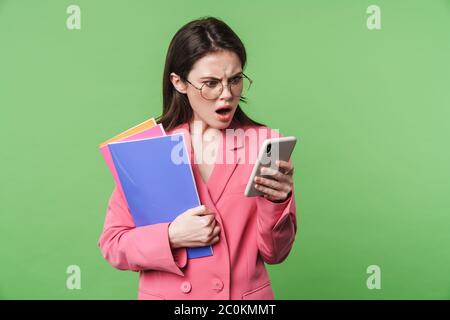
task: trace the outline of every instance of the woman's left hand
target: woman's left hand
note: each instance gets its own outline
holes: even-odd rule
[[[260,176],[256,176],[254,181],[256,189],[264,193],[264,197],[269,200],[273,202],[282,202],[286,200],[290,195],[292,191],[293,187],[293,167],[288,162],[281,160],[277,160],[276,165],[278,166],[278,170],[273,169],[264,167],[260,170],[262,175],[271,175],[275,180],[265,178]]]

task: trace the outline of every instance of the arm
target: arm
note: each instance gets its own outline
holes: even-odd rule
[[[270,180],[264,179],[256,181],[264,195],[256,198],[257,208],[257,243],[259,251],[265,262],[269,264],[281,263],[288,255],[293,245],[297,229],[295,197],[294,193],[292,160],[287,161],[289,162],[282,161],[278,164],[282,171],[272,171],[277,182]],[[281,133],[269,129],[267,138],[282,137]]]
[[[264,261],[269,264],[274,264],[281,263],[288,255],[293,245],[297,229],[296,218],[296,210],[294,192],[293,189],[291,195],[284,201],[280,203],[273,202],[263,197],[258,197],[256,201],[258,210],[257,217],[257,244]]]
[[[104,257],[112,266],[121,270],[130,270],[134,271],[149,270],[157,270],[174,273],[183,276],[184,274],[180,269],[186,266],[187,260],[186,248],[171,249],[169,241],[168,230],[169,223],[164,223],[139,227],[135,227],[133,220],[122,195],[116,186],[110,198],[103,230],[98,243]]]

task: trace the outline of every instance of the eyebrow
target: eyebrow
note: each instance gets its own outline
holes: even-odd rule
[[[208,79],[221,80],[221,79],[211,76],[204,76],[206,77],[201,77],[200,80],[203,79]],[[243,71],[239,71],[241,72],[236,73],[229,78],[229,79],[241,74],[243,74]]]

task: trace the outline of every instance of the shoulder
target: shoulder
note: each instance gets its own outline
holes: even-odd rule
[[[167,135],[169,135],[181,133],[189,133],[189,126],[188,122],[187,122],[180,124],[173,128],[169,130],[166,130],[165,133]]]

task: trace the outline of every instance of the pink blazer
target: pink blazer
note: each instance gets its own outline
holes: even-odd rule
[[[204,183],[194,159],[189,130],[189,126],[186,122],[166,134],[180,133],[184,134],[201,203],[216,212],[216,219],[221,227],[220,241],[213,246],[213,256],[187,260],[186,248],[171,250],[168,238],[168,223],[145,226],[136,228],[122,194],[115,188],[109,200],[104,227],[98,243],[104,257],[112,266],[121,270],[140,271],[138,299],[234,299],[275,299],[264,263],[275,264],[282,262],[288,255],[292,247],[297,230],[294,191],[287,200],[281,203],[274,203],[262,197],[245,197],[244,190],[263,140],[267,138],[279,136],[275,131],[265,127],[247,126],[241,128],[244,133],[230,138],[223,129],[215,166],[208,181]],[[246,137],[249,130],[257,130],[261,128],[257,142]],[[218,161],[225,155],[232,158],[232,162]],[[256,142],[257,147],[252,149]]]

